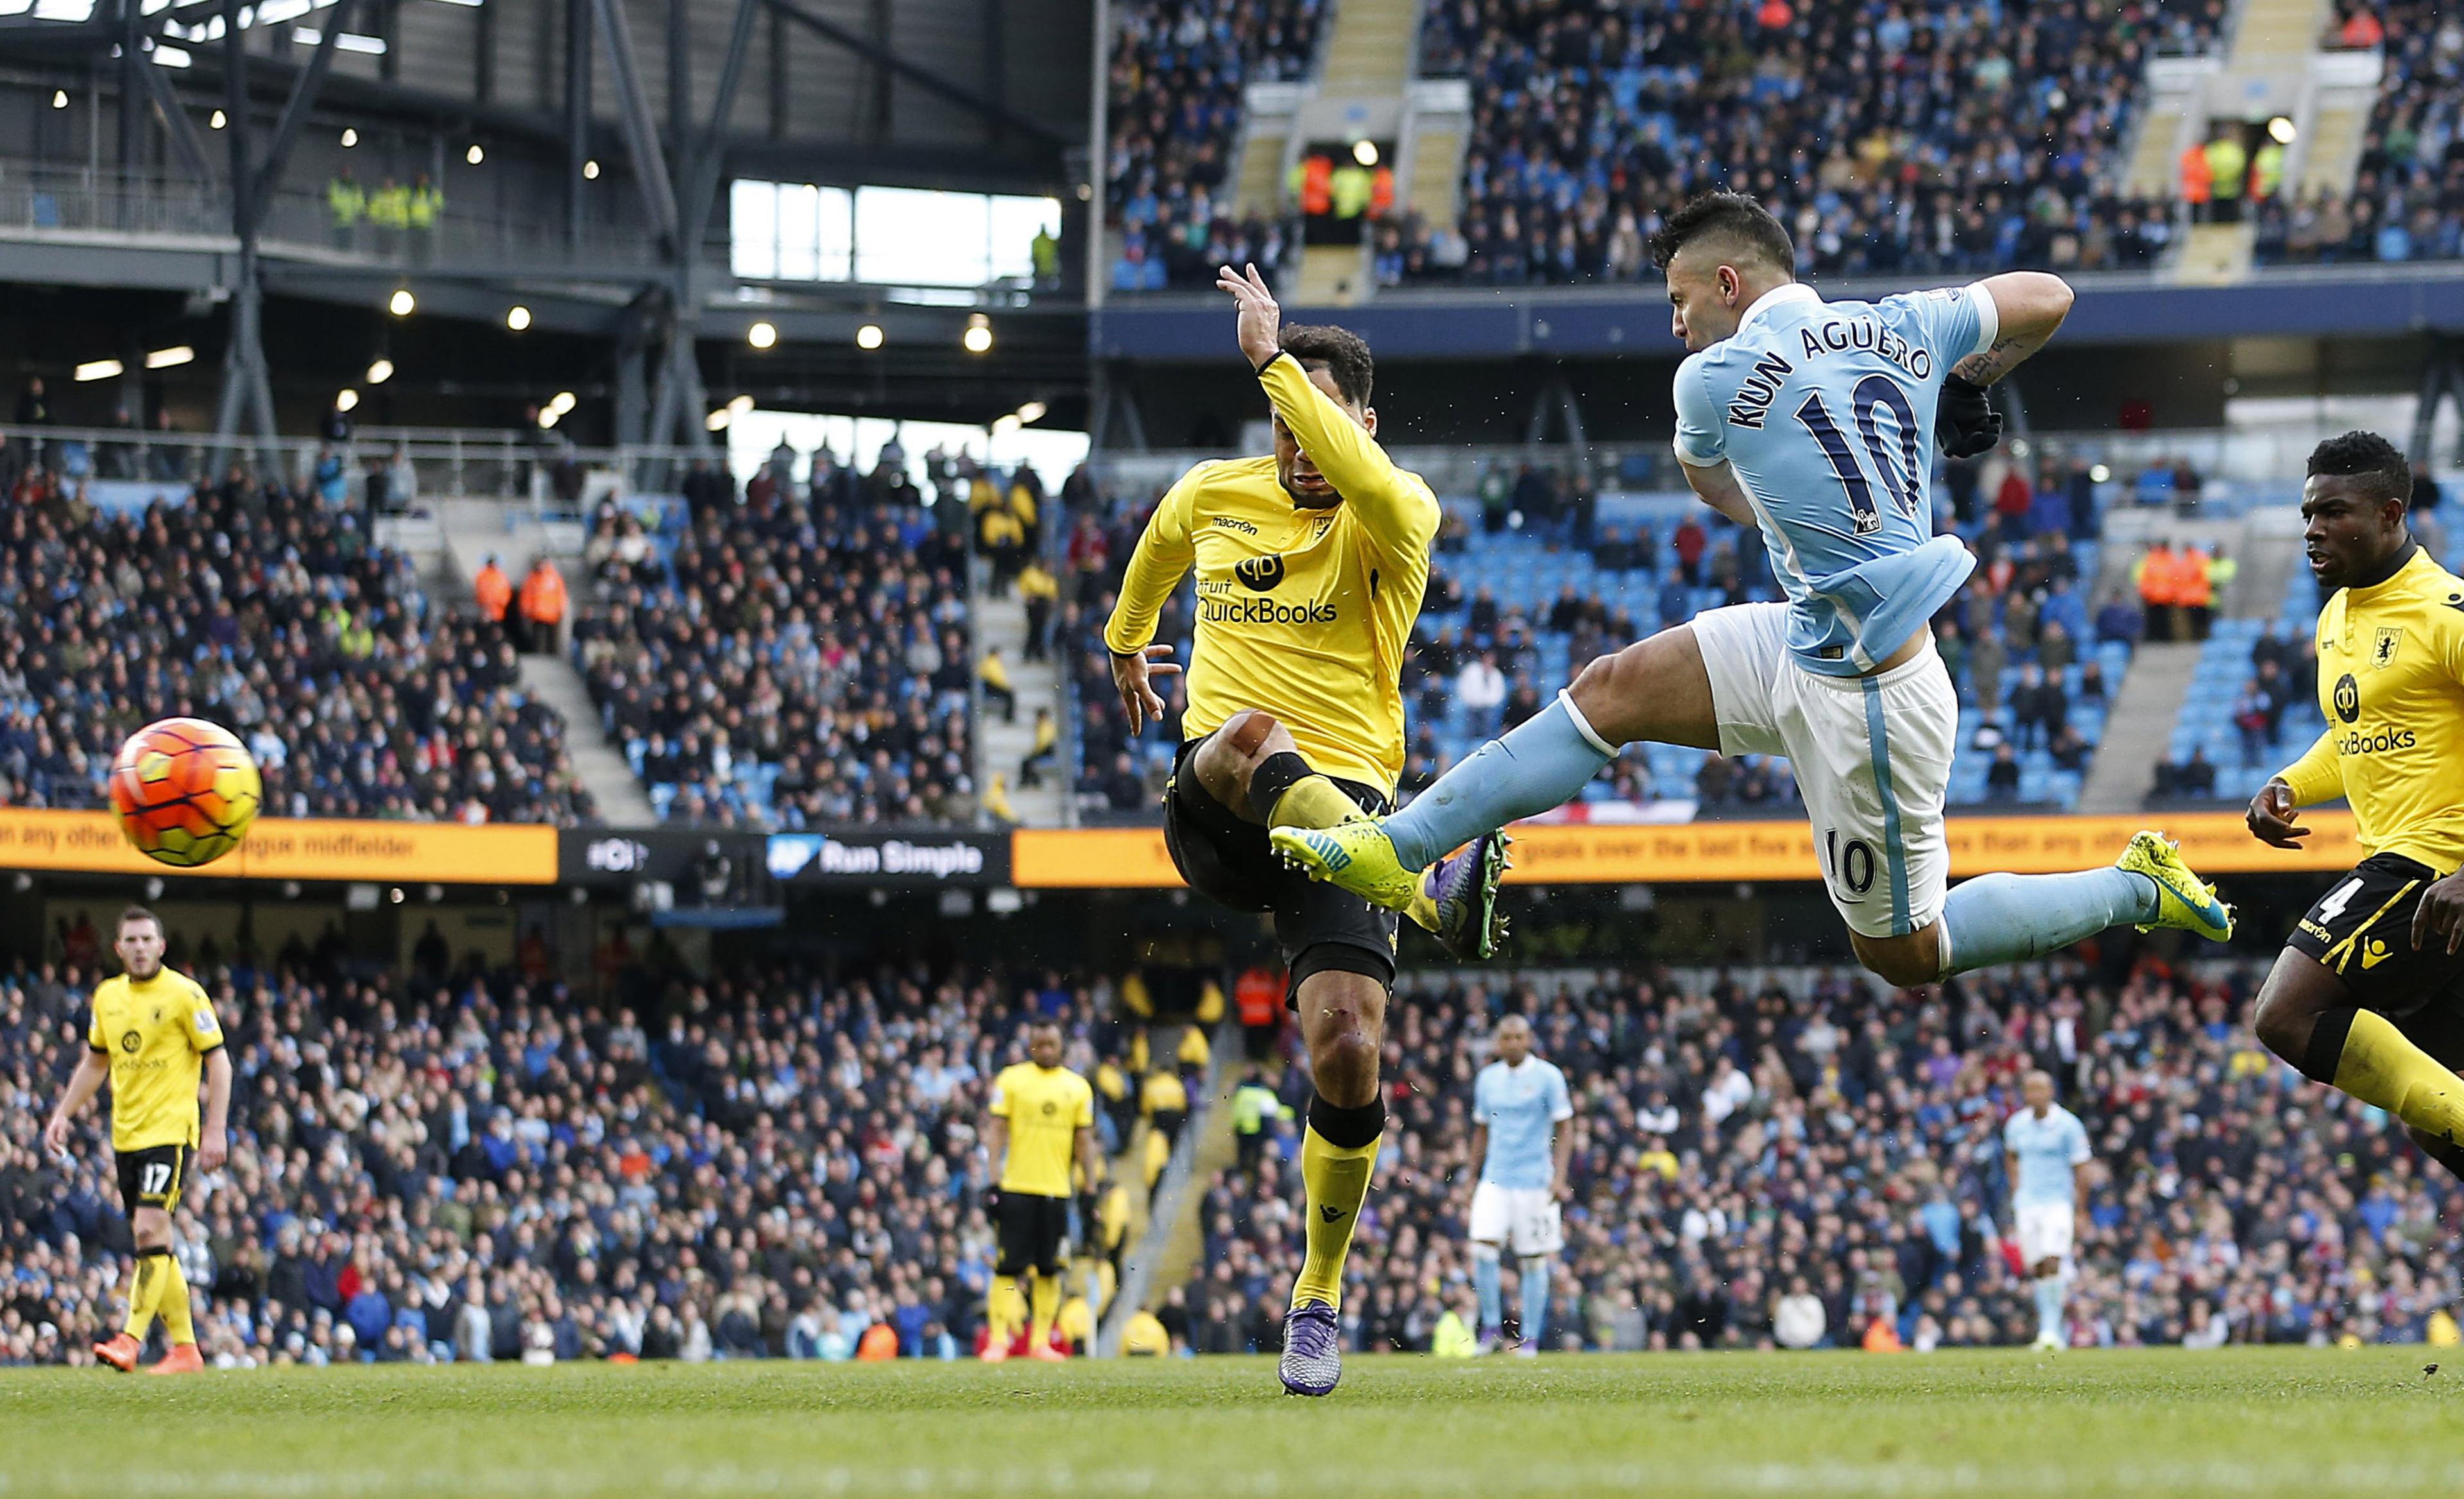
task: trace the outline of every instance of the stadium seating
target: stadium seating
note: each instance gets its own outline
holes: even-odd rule
[[[2457,146],[2459,121],[2452,81],[2464,66],[2464,22],[2432,0],[2398,0],[2393,5],[2343,0],[2332,28],[2347,46],[2383,46],[2384,71],[2349,201],[2314,196],[2296,201],[2276,198],[2259,212],[2255,249],[2258,261],[2291,263],[2453,259],[2464,254],[2464,149]]]
[[[1072,1029],[1071,1063],[1091,1069],[1090,1033],[1117,1051],[1120,1028],[1102,1024],[1111,984],[972,971],[935,982],[891,975],[831,982],[780,970],[675,992],[670,1020],[642,1025],[631,1008],[570,1003],[558,986],[517,973],[420,973],[399,993],[241,964],[216,982],[236,1069],[231,1166],[189,1190],[177,1224],[205,1354],[222,1365],[532,1358],[848,1357],[871,1327],[889,1327],[903,1356],[972,1353],[991,1265],[978,1135],[990,1079],[1022,1047],[1016,1028],[1027,1013],[1056,1014]],[[84,987],[50,968],[0,980],[0,1364],[87,1361],[86,1344],[105,1334],[129,1250],[100,1111],[88,1112],[68,1164],[42,1153],[35,1133],[82,1040]],[[610,977],[639,975],[632,954],[601,954]]]
[[[2220,0],[2167,8],[2134,4],[2120,18],[2087,7],[2049,5],[2012,10],[1981,28],[1950,5],[1918,3],[1882,10],[1815,1],[1712,10],[1634,0],[1571,14],[1559,7],[1503,0],[1441,0],[1425,11],[1422,71],[1470,80],[1473,116],[1456,231],[1437,234],[1418,220],[1397,226],[1379,278],[1510,284],[1631,279],[1651,274],[1644,246],[1668,207],[1712,187],[1756,192],[1794,231],[1802,269],[1822,275],[1930,276],[2034,266],[2061,270],[2152,265],[2169,236],[2163,205],[2117,200],[2105,188],[2152,43],[2189,52],[2210,46],[2224,11]]]
[[[645,519],[608,505],[593,520],[594,605],[577,624],[575,654],[610,737],[620,742],[661,818],[704,825],[797,827],[830,822],[962,821],[974,815],[963,500],[954,523],[938,518],[888,465],[861,484],[839,469],[804,499],[758,475],[739,506],[727,496],[694,514],[672,505]]]
[[[1703,992],[1658,974],[1543,995],[1463,986],[1434,988],[1398,1006],[1387,1083],[1391,1121],[1348,1267],[1342,1328],[1351,1349],[1425,1349],[1445,1311],[1474,1319],[1463,1223],[1480,1163],[1469,1157],[1471,1087],[1502,1010],[1531,1015],[1537,1052],[1566,1069],[1575,1101],[1566,1249],[1553,1275],[1550,1348],[1773,1347],[1776,1304],[1792,1294],[1819,1300],[1821,1346],[1858,1346],[1879,1319],[1908,1348],[2024,1344],[2035,1329],[2010,1222],[2001,1131],[2025,1069],[2044,1067],[2085,1124],[2101,1167],[2085,1202],[2070,1312],[2075,1342],[2128,1345],[2182,1342],[2203,1301],[2235,1342],[2416,1341],[2453,1290],[2449,1228],[2464,1194],[2357,1105],[2314,1087],[2260,1050],[2240,1019],[2262,970],[2241,965],[2211,981],[2148,968],[2100,980],[2080,971],[2019,972],[1947,987],[1937,1003],[1878,1003],[1860,982],[1818,976],[1800,995],[1724,981]],[[1222,1172],[1203,1198],[1204,1270],[1170,1311],[1177,1329],[1199,1353],[1271,1351],[1303,1241],[1297,1135],[1285,1123],[1254,1169]],[[2359,1200],[2318,1162],[2349,1152]],[[1505,1307],[1520,1304],[1509,1260]],[[1287,1071],[1287,1099],[1306,1089]]]
[[[366,546],[346,516],[307,491],[263,490],[240,476],[197,490],[187,502],[120,517],[97,512],[40,470],[26,477],[0,525],[0,805],[103,805],[102,781],[121,738],[151,718],[187,713],[228,724],[247,741],[264,775],[267,809],[275,815],[579,823],[595,815],[566,759],[561,717],[521,692],[515,656],[496,630],[432,612],[407,556]]]
[[[1310,70],[1326,16],[1326,0],[1138,0],[1117,10],[1109,80],[1108,226],[1120,231],[1123,241],[1111,274],[1114,290],[1133,291],[1210,284],[1216,265],[1253,261],[1272,272],[1298,249],[1298,236],[1287,224],[1234,217],[1229,191],[1245,83],[1303,78]]]

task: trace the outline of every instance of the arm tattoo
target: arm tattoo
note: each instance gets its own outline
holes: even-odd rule
[[[2015,366],[2034,348],[2026,346],[2027,342],[2015,337],[1999,339],[1988,348],[1954,364],[1952,372],[1979,386],[1992,384]]]

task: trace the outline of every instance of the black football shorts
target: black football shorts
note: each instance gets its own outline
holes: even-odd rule
[[[1192,889],[1219,904],[1242,912],[1270,914],[1288,974],[1287,1004],[1305,977],[1330,969],[1365,974],[1392,989],[1398,915],[1331,884],[1319,882],[1287,866],[1271,850],[1265,827],[1243,819],[1209,794],[1189,763],[1205,736],[1182,743],[1165,800],[1165,840],[1177,869]],[[1331,777],[1343,792],[1369,812],[1383,814],[1391,805],[1373,786]]]

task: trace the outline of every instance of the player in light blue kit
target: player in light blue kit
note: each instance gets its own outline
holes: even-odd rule
[[[1400,813],[1317,829],[1275,827],[1269,839],[1294,864],[1394,910],[1409,904],[1423,869],[1468,840],[1576,797],[1624,744],[1643,740],[1790,758],[1813,824],[1821,874],[1861,962],[1893,984],[1911,985],[2049,953],[2118,923],[2181,928],[2225,941],[2233,915],[2160,833],[2137,833],[2113,867],[2058,875],[1983,874],[1948,892],[1944,809],[1957,729],[1957,694],[1928,627],[1975,565],[1959,538],[1932,534],[1931,447],[1970,457],[1997,442],[2000,423],[1982,391],[2050,340],[2071,307],[2071,290],[2053,275],[2010,272],[1960,288],[1831,303],[1794,278],[1787,231],[1752,198],[1714,192],[1677,211],[1652,242],[1673,306],[1672,329],[1692,352],[1675,377],[1676,452],[1694,493],[1727,518],[1760,529],[1788,600],[1716,608],[1590,665],[1551,707],[1459,763]]]
[[[1562,1248],[1561,1203],[1566,1194],[1573,1135],[1556,1131],[1573,1113],[1569,1088],[1559,1068],[1531,1054],[1532,1031],[1526,1019],[1511,1015],[1499,1023],[1495,1037],[1497,1058],[1482,1069],[1475,1082],[1473,1152],[1484,1161],[1470,1208],[1469,1226],[1481,1321],[1480,1350],[1492,1353],[1502,1342],[1501,1253],[1508,1246],[1518,1258],[1522,1296],[1519,1355],[1533,1357],[1540,1351],[1548,1312],[1551,1257]]]
[[[2023,1079],[2023,1106],[2005,1125],[2004,1141],[2010,1159],[2013,1226],[2023,1259],[2034,1276],[2039,1329],[2034,1347],[2054,1352],[2066,1346],[2062,1322],[2080,1187],[2080,1169],[2092,1158],[2088,1135],[2079,1118],[2055,1103],[2051,1075],[2036,1069]]]

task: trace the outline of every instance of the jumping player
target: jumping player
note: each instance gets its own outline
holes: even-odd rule
[[[1287,1318],[1280,1378],[1292,1394],[1325,1396],[1338,1380],[1341,1275],[1384,1125],[1378,1069],[1385,1005],[1395,974],[1395,917],[1357,896],[1313,883],[1283,866],[1266,845],[1267,824],[1323,827],[1387,807],[1405,757],[1399,669],[1421,601],[1441,510],[1426,482],[1396,466],[1375,441],[1372,355],[1360,338],[1337,327],[1282,327],[1279,307],[1257,271],[1224,267],[1218,282],[1238,302],[1237,339],[1273,409],[1274,454],[1197,465],[1164,496],[1134,550],[1106,638],[1122,704],[1136,727],[1165,715],[1153,678],[1180,671],[1154,637],[1160,609],[1186,572],[1197,572],[1198,612],[1180,748],[1165,808],[1165,838],[1177,867],[1191,888],[1231,910],[1272,914],[1314,1082],[1301,1158],[1308,1198],[1306,1250]],[[1486,952],[1501,839],[1481,839],[1393,901],[1455,950]]]
[[[1974,559],[1956,536],[1933,536],[1929,450],[1937,436],[1953,456],[1990,450],[2000,427],[1982,391],[2045,344],[2066,317],[2073,294],[2056,276],[2002,274],[1961,288],[1830,303],[1793,276],[1793,248],[1783,227],[1752,198],[1715,192],[1686,205],[1654,239],[1653,255],[1666,273],[1674,333],[1693,351],[1676,375],[1677,452],[1693,491],[1727,518],[1761,528],[1789,600],[1716,608],[1590,665],[1551,708],[1463,761],[1398,815],[1336,827],[1275,827],[1271,843],[1303,870],[1393,908],[1411,897],[1421,871],[1456,846],[1575,797],[1626,743],[1648,740],[1790,758],[1813,822],[1821,872],[1861,962],[1893,984],[1911,985],[2049,953],[2118,923],[2183,928],[2221,942],[2231,935],[2232,915],[2160,834],[2137,833],[2113,867],[2055,875],[1983,874],[1948,892],[1944,813],[1959,709],[1927,624],[1973,570]]]

